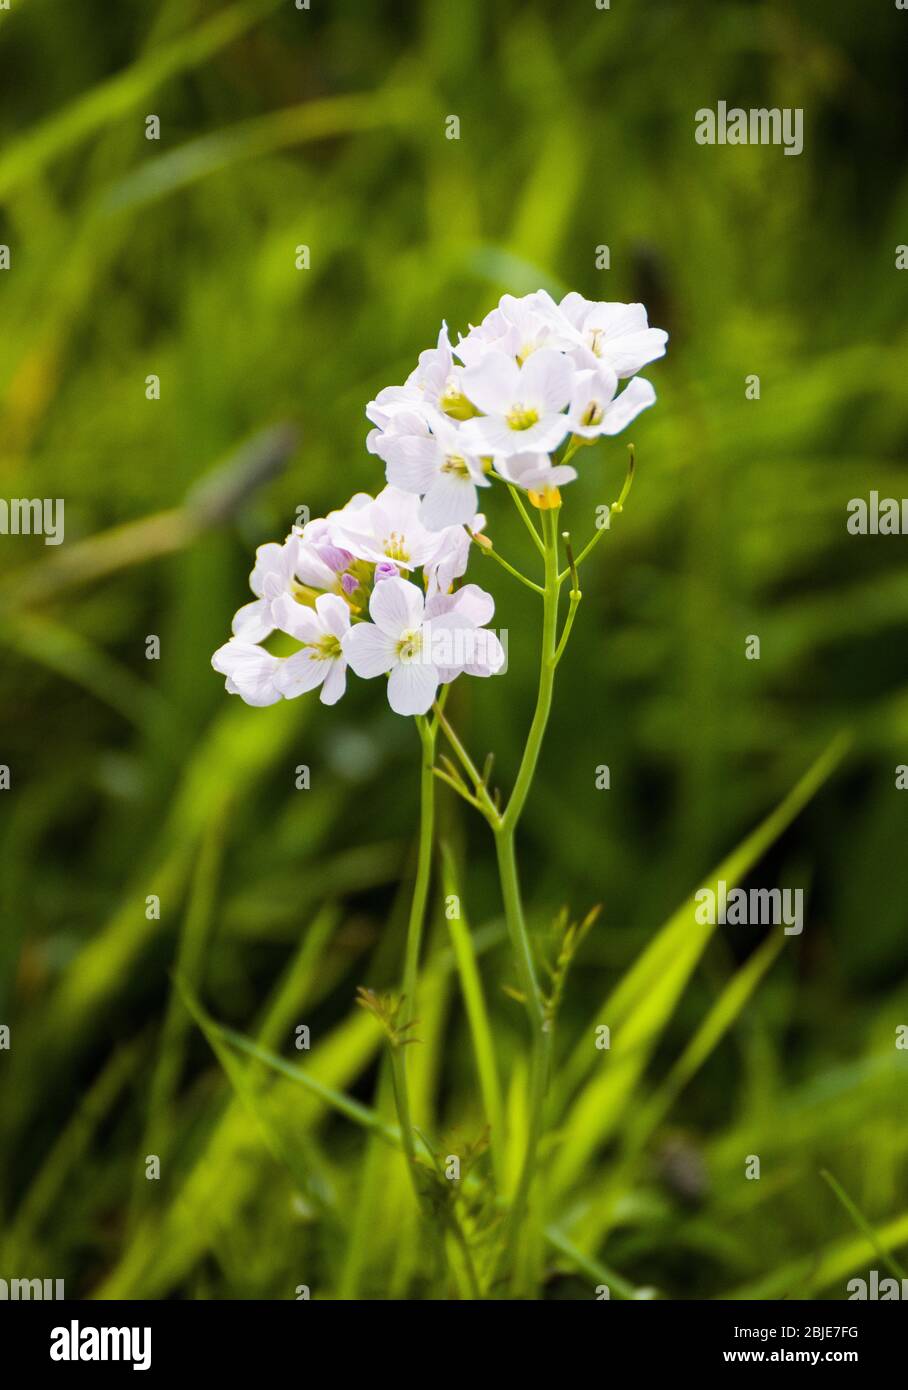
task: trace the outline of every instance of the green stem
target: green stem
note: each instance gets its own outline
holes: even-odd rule
[[[518,497],[514,499],[544,557],[543,626],[536,706],[511,795],[504,812],[500,813],[490,799],[485,782],[440,708],[435,709],[436,725],[441,727],[471,782],[494,834],[505,918],[530,1028],[531,1044],[529,1120],[526,1151],[508,1216],[505,1242],[500,1258],[510,1267],[512,1292],[520,1292],[523,1281],[517,1253],[538,1168],[538,1152],[544,1129],[546,1095],[551,1067],[552,1035],[538,981],[522,903],[515,848],[516,830],[534,778],[551,709],[556,666],[566,646],[580,598],[573,561],[568,568],[573,577],[570,606],[562,637],[558,639],[558,612],[561,581],[558,566],[558,508],[541,512],[542,541]]]
[[[424,717],[416,717],[416,723],[422,746],[420,781],[420,816],[416,874],[407,930],[399,1025],[401,1030],[415,1019],[417,984],[431,873],[435,815],[435,786],[434,763],[437,724]],[[391,1041],[390,1050],[394,1098],[407,1164],[417,1201],[424,1215],[429,1215],[424,1208],[424,1193],[420,1188],[407,1075],[406,1044]]]
[[[543,588],[523,574],[507,561],[493,547],[481,546],[482,554],[494,559],[509,573],[526,587],[540,595],[544,593]]]
[[[482,1293],[469,1243],[458,1222],[454,1221],[454,1237],[462,1255],[472,1299],[479,1302],[482,1298]]]
[[[609,528],[606,524],[598,529],[592,538],[581,551],[576,558],[575,564],[578,568],[588,556],[598,543]],[[562,583],[568,576],[570,571],[567,567],[559,576],[559,583]]]
[[[410,1178],[418,1205],[423,1208],[423,1194],[420,1188],[409,1097],[409,1091],[406,1074],[405,1049],[399,1045],[391,1043],[390,1050],[392,1078],[395,1103],[401,1134],[401,1138]]]
[[[635,450],[633,445],[628,446],[629,456],[627,470],[623,486],[617,501],[610,506],[608,521],[613,515],[623,513],[623,507],[632,486],[635,473]],[[576,575],[576,569],[588,556],[598,543],[602,536],[610,527],[606,524],[599,528],[577,558],[573,568]],[[570,566],[558,575],[559,586],[572,571]]]
[[[506,921],[516,962],[531,1032],[530,1116],[525,1156],[509,1215],[505,1254],[512,1261],[527,1212],[538,1163],[538,1150],[543,1131],[545,1099],[551,1062],[551,1036],[538,983],[522,905],[515,850],[515,832],[534,777],[551,708],[556,661],[558,653],[557,632],[559,587],[558,572],[557,511],[543,512],[545,583],[542,644],[536,707],[512,793],[495,834],[499,871]],[[519,1275],[515,1264],[512,1269],[512,1289],[519,1288]]]
[[[435,776],[446,784],[469,804],[484,815],[485,811],[480,802],[470,793],[461,779],[456,778],[437,766],[433,771]]]
[[[512,794],[502,818],[502,828],[513,831],[517,824],[531,786],[551,708],[554,678],[559,589],[557,543],[557,510],[542,512],[545,544],[545,584],[542,646],[536,707]]]
[[[416,875],[408,922],[402,990],[404,998],[401,1013],[402,1024],[409,1023],[414,1018],[416,990],[431,872],[435,811],[435,787],[434,762],[437,727],[424,717],[417,717],[416,722],[422,745],[420,780],[420,820]]]
[[[479,808],[492,825],[495,830],[500,822],[500,817],[483,778],[444,713],[439,700],[433,707],[437,725],[441,727],[451,747],[473,784]]]
[[[489,1132],[489,1141],[496,1188],[500,1194],[505,1187],[503,1160],[504,1110],[492,1029],[469,925],[461,906],[461,910],[447,919],[469,1024],[481,1094]],[[445,896],[455,895],[461,902],[461,893],[454,856],[449,845],[441,842],[441,855]]]
[[[497,830],[495,838],[505,916],[530,1026],[531,1043],[529,1120],[526,1147],[517,1186],[509,1210],[503,1254],[512,1271],[512,1292],[518,1292],[520,1276],[515,1259],[518,1243],[524,1224],[537,1167],[538,1151],[543,1132],[544,1108],[550,1068],[552,1035],[547,1023],[522,906],[515,851],[514,832],[512,828]]]
[[[559,465],[563,465],[568,464],[576,452],[582,447],[591,445],[592,441],[582,436],[575,435],[571,435],[564,449],[564,453],[557,461]]]
[[[559,664],[571,632],[576,614],[582,595],[580,591],[572,589],[569,594],[569,609],[562,634],[553,657],[555,668]]]
[[[510,495],[522,519],[528,530],[539,553],[545,555],[545,546],[532,519],[529,514],[516,486],[506,481]]]
[[[524,918],[515,853],[515,839],[513,831],[501,827],[495,834],[500,883],[507,927],[518,973],[519,982],[533,1037],[542,1033],[544,1013],[532,953],[530,941]]]
[[[408,921],[398,1029],[402,1029],[415,1018],[417,986],[431,875],[435,814],[435,774],[434,763],[438,721],[418,716],[416,722],[421,742],[419,831],[416,873]],[[389,1046],[392,1086],[405,1160],[427,1242],[433,1256],[433,1279],[443,1277],[446,1264],[444,1235],[434,1221],[428,1192],[417,1161],[407,1069],[407,1043],[392,1038]]]

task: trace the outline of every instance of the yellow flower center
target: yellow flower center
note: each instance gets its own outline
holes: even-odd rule
[[[387,558],[393,561],[408,563],[410,556],[405,547],[405,538],[397,532],[393,532],[384,541],[384,552]]]
[[[303,606],[310,607],[314,607],[316,598],[319,596],[319,591],[300,583],[293,578],[290,582],[290,591],[295,601]]]
[[[319,659],[336,659],[341,656],[342,650],[339,638],[332,634],[328,634],[320,639],[315,645],[316,652]]]
[[[519,431],[527,430],[537,423],[539,419],[538,411],[518,403],[513,405],[506,418],[509,426],[512,430]]]
[[[412,662],[417,658],[422,646],[422,635],[419,629],[414,629],[403,632],[397,643],[397,654],[400,662]]]
[[[455,385],[449,384],[441,396],[439,404],[442,411],[446,416],[461,421],[471,418],[479,413],[465,395],[457,389]]]
[[[454,454],[446,455],[441,471],[447,473],[463,478],[469,477],[469,470],[465,460],[462,456]]]

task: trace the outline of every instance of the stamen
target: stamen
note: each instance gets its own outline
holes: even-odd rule
[[[405,546],[405,538],[397,532],[393,532],[384,541],[384,553],[388,559],[399,562],[408,563],[410,558]]]
[[[461,421],[474,417],[479,413],[468,399],[457,387],[454,383],[449,383],[442,394],[439,402],[442,412],[448,417]]]
[[[397,643],[397,654],[401,662],[410,662],[416,659],[422,647],[422,635],[419,629],[404,631]]]
[[[514,403],[506,418],[510,428],[517,431],[527,430],[539,421],[538,412],[532,408],[525,407],[522,403]]]

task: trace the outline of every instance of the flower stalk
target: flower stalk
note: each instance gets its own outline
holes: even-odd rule
[[[452,345],[446,324],[403,385],[385,387],[365,409],[373,426],[365,445],[385,466],[387,485],[374,496],[357,492],[342,508],[294,527],[283,543],[260,545],[249,581],[254,597],[235,613],[230,639],[211,657],[229,692],[258,707],[317,691],[322,705],[335,705],[346,693],[348,672],[362,681],[380,680],[394,714],[415,719],[420,742],[419,815],[416,862],[399,996],[361,989],[359,1003],[373,1014],[388,1036],[392,1086],[403,1148],[417,1201],[442,1265],[447,1252],[457,1281],[476,1298],[485,1286],[522,1295],[535,1289],[542,1144],[555,1019],[569,961],[594,916],[567,928],[553,967],[534,952],[523,905],[515,839],[533,783],[552,708],[555,674],[570,639],[582,595],[578,571],[626,500],[635,475],[633,445],[623,488],[576,559],[568,532],[558,533],[563,489],[579,476],[572,463],[600,438],[616,435],[655,401],[655,389],[637,372],[664,354],[668,334],[649,325],[644,306],[591,301],[573,292],[557,303],[543,289],[519,299],[507,294],[483,321]],[[526,1144],[498,1252],[481,1272],[474,1257],[475,1209],[462,1224],[456,1204],[468,1187],[452,1188],[433,1144],[414,1126],[406,1056],[417,1017],[417,991],[432,878],[436,785],[441,780],[482,815],[493,833],[505,920],[529,1032],[529,1098]],[[495,600],[475,583],[461,583],[475,551],[484,553],[542,600],[542,632],[534,712],[511,792],[505,803],[491,783],[492,757],[479,769],[445,712],[446,695],[459,676],[489,677],[503,670],[506,653],[491,626]],[[485,531],[478,498],[487,488],[506,488],[542,562],[541,583],[504,558]],[[466,937],[460,933],[459,961],[483,1063],[487,1119],[501,1127],[491,1040]],[[299,644],[288,655],[278,654],[265,645],[276,632]],[[567,612],[559,635],[561,588],[570,579]],[[496,1221],[501,1192],[499,1160],[492,1200]],[[439,729],[454,755],[436,757]],[[543,994],[538,976],[546,970],[552,986]],[[568,564],[559,571],[559,535]]]

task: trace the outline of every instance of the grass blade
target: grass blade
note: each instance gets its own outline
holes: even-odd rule
[[[463,914],[463,899],[460,893],[456,867],[450,845],[445,842],[441,845],[442,867],[445,896],[456,894],[461,907],[459,916],[447,920],[466,1009],[485,1114],[490,1129],[490,1148],[497,1185],[501,1191],[504,1178],[502,1143],[504,1138],[504,1109],[490,1022],[468,924]]]
[[[566,1085],[586,1075],[598,1059],[608,1058],[598,1073],[586,1082],[570,1109],[563,1126],[564,1140],[553,1162],[552,1177],[554,1191],[564,1191],[578,1177],[596,1150],[612,1134],[655,1046],[715,928],[694,918],[695,898],[693,894],[667,922],[601,1008],[567,1066]],[[839,735],[770,815],[714,870],[714,877],[733,885],[748,873],[837,768],[846,751],[849,740]],[[599,1022],[606,1022],[612,1031],[612,1049],[607,1054],[597,1052],[590,1041]]]
[[[887,1250],[869,1223],[838,1181],[829,1171],[824,1169],[821,1174],[857,1227],[873,1245],[878,1255],[898,1280],[908,1279],[904,1269]]]

